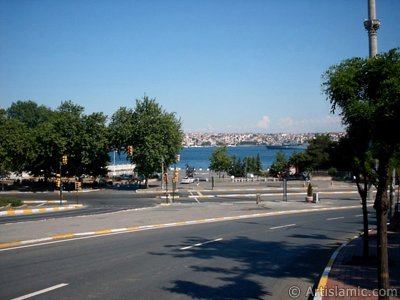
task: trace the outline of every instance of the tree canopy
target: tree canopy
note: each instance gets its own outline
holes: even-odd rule
[[[269,173],[270,175],[275,176],[279,176],[285,174],[286,174],[288,167],[288,161],[285,156],[285,155],[282,151],[278,151],[276,154],[276,156],[270,168]]]
[[[17,101],[1,114],[0,134],[3,138],[0,142],[0,164],[2,172],[16,171],[20,172],[25,171],[48,178],[55,175],[58,171],[61,158],[65,154],[68,158],[68,163],[63,169],[68,176],[79,176],[83,174],[100,175],[106,172],[105,167],[108,161],[108,139],[106,123],[106,116],[101,113],[94,113],[90,115],[84,115],[84,108],[69,101],[64,102],[55,110],[42,106],[38,106],[34,101]]]
[[[232,164],[232,158],[228,155],[226,146],[222,146],[224,147],[219,147],[214,150],[213,151],[212,156],[209,158],[210,162],[210,169],[218,173],[219,174],[223,172],[227,172],[231,166]]]
[[[378,166],[376,170],[377,184],[377,191],[374,206],[376,210],[378,237],[378,287],[386,290],[389,286],[387,247],[387,214],[390,204],[388,200],[387,189],[390,179],[389,170],[390,164],[400,146],[400,135],[393,131],[400,123],[400,54],[397,48],[369,59],[357,58],[348,59],[328,69],[324,75],[323,88],[331,104],[333,113],[339,106],[343,122],[346,126],[352,143],[361,143],[354,158],[363,159],[363,164],[368,163],[371,155],[377,160]]]
[[[133,146],[133,153],[128,157],[136,166],[137,173],[147,179],[156,172],[160,172],[162,163],[167,167],[175,162],[175,158],[182,148],[183,134],[181,127],[181,121],[176,117],[175,113],[168,113],[155,100],[146,96],[141,99],[136,100],[136,106],[132,109],[122,107],[113,114],[109,128],[111,146],[117,149],[126,149],[127,146]]]
[[[224,147],[219,147],[213,151],[212,155],[210,158],[210,169],[216,172],[220,175],[221,173],[226,172],[230,175],[237,177],[244,177],[249,173],[253,173],[257,175],[261,174],[262,167],[262,163],[259,153],[255,156],[251,157],[247,157],[241,158],[234,155],[232,156],[228,155],[226,146],[222,146]]]

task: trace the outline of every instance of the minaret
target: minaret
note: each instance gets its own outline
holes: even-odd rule
[[[377,30],[379,29],[380,25],[380,21],[376,17],[376,7],[375,0],[368,0],[368,19],[364,21],[364,26],[367,31],[368,31],[369,41],[369,57],[373,57],[377,55]]]

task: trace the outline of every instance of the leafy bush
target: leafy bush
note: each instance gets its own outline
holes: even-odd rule
[[[18,199],[4,198],[0,198],[0,206],[5,206],[9,204],[13,207],[21,206],[22,205],[22,201]]]
[[[328,169],[328,175],[329,175],[333,177],[335,177],[337,174],[337,169],[334,167],[332,167]]]
[[[307,196],[309,197],[313,196],[313,189],[311,183],[308,184],[307,192]]]

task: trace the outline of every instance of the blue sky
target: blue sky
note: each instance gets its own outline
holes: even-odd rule
[[[70,100],[85,107],[85,113],[102,112],[110,116],[121,106],[133,107],[136,99],[146,95],[157,100],[168,112],[175,112],[182,120],[184,130],[192,132],[321,132],[342,130],[339,116],[330,114],[330,106],[321,90],[321,76],[328,67],[349,57],[368,57],[368,38],[362,22],[367,18],[367,0],[131,0],[0,0],[0,106],[6,108],[18,100],[32,100],[55,109],[62,101]],[[378,34],[378,48],[380,52],[400,46],[400,0],[377,0],[377,15],[382,24]]]

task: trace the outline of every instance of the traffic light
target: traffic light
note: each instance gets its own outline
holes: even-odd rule
[[[56,174],[56,187],[59,188],[61,187],[61,181],[60,174]]]
[[[81,188],[81,182],[77,181],[75,183],[75,190],[80,190]]]
[[[127,147],[127,151],[128,155],[132,156],[133,154],[133,146],[129,145]]]
[[[68,160],[68,159],[67,155],[63,155],[62,158],[62,164],[65,165],[67,164]]]
[[[175,171],[174,174],[173,179],[173,183],[177,183],[179,179],[179,171]]]

